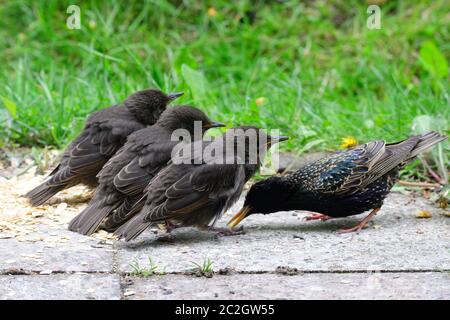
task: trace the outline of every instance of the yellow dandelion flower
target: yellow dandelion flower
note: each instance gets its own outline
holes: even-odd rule
[[[353,136],[349,136],[342,139],[341,148],[347,149],[357,145],[358,142],[357,142],[356,138],[352,137]]]
[[[260,97],[256,99],[255,98],[255,102],[257,106],[261,106],[262,105],[266,102],[266,98],[264,97]]]
[[[208,14],[209,15],[207,16],[214,17],[217,15],[217,12],[215,8],[214,7],[210,7],[207,12]]]

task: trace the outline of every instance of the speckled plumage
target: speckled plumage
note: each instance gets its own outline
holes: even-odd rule
[[[243,207],[248,209],[246,216],[255,213],[267,213],[291,210],[304,210],[319,213],[333,218],[344,217],[359,214],[372,209],[379,209],[388,193],[399,177],[399,170],[409,161],[414,158],[421,152],[446,139],[447,138],[435,132],[414,136],[396,143],[388,144],[381,140],[375,141],[347,150],[337,152],[329,156],[305,166],[292,174],[279,177],[272,177],[254,184],[248,193]]]

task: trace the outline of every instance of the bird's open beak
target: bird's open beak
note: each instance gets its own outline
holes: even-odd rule
[[[231,228],[232,228],[238,225],[241,221],[247,217],[247,215],[251,209],[250,207],[243,207],[237,214],[233,216],[233,218],[229,221],[227,225]]]
[[[220,127],[225,127],[226,125],[226,124],[219,122],[213,121],[209,123],[205,123],[202,127],[205,129]]]
[[[288,140],[290,138],[287,136],[272,136],[268,139],[267,144],[267,145],[271,146],[271,145],[284,141]]]
[[[183,95],[184,95],[184,92],[179,92],[175,93],[170,93],[168,96],[169,100],[174,100]]]

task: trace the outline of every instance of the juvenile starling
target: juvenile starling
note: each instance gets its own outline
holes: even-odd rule
[[[294,173],[286,176],[272,177],[254,184],[249,191],[246,197],[243,208],[229,221],[228,226],[234,227],[241,221],[251,214],[259,213],[266,214],[279,211],[302,210],[317,212],[306,220],[325,220],[356,215],[372,209],[371,213],[353,228],[339,230],[343,233],[361,230],[367,223],[380,209],[386,196],[399,177],[399,170],[408,162],[424,151],[447,138],[436,132],[430,132],[426,134],[414,136],[396,143],[388,144],[381,140],[373,141],[346,151],[341,151],[305,166]]]
[[[146,189],[147,197],[140,213],[116,231],[116,235],[129,241],[136,238],[149,226],[156,223],[165,222],[173,227],[195,226],[201,229],[215,230],[224,235],[233,234],[233,230],[214,228],[215,223],[226,210],[232,206],[238,199],[245,183],[259,168],[267,147],[279,141],[287,140],[287,137],[267,137],[263,131],[256,128],[246,126],[228,130],[224,135],[214,140],[209,146],[216,151],[214,155],[210,160],[203,159],[201,164],[180,164],[172,163],[158,173]],[[248,138],[247,134],[252,131],[257,139]],[[250,143],[255,143],[257,147],[252,149]]]
[[[109,231],[114,230],[129,219],[128,213],[135,202],[142,197],[144,189],[160,169],[164,167],[171,158],[172,150],[180,141],[172,141],[172,133],[178,129],[184,129],[188,131],[191,138],[195,136],[194,132],[195,122],[199,122],[203,134],[209,128],[225,126],[221,123],[212,121],[199,109],[188,106],[177,106],[164,111],[157,122],[153,126],[136,131],[129,136],[125,144],[106,164],[98,174],[99,184],[93,198],[85,209],[69,223],[69,230],[89,235],[96,231],[102,221],[107,217],[103,227]]]
[[[98,182],[96,176],[103,166],[116,152],[125,143],[127,136],[133,132],[155,123],[169,102],[184,94],[182,93],[175,93],[167,95],[158,90],[148,89],[131,94],[123,103],[100,110],[90,115],[81,134],[71,142],[64,152],[60,163],[50,174],[48,180],[32,190],[25,195],[33,206],[41,205],[58,192],[65,189],[81,183],[90,186],[96,186]]]

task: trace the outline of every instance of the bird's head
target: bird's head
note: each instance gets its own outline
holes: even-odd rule
[[[203,111],[194,107],[185,105],[182,105],[169,108],[163,112],[157,123],[168,130],[173,131],[177,129],[185,129],[193,136],[195,132],[196,124],[201,126],[202,133],[206,132],[208,129],[218,127],[224,127],[225,125],[223,123],[211,120]]]
[[[282,177],[274,176],[256,183],[252,186],[247,194],[242,208],[228,223],[228,227],[234,227],[247,217],[253,214],[267,214],[283,210],[283,206],[286,204],[286,200],[289,194],[289,189]]]
[[[288,140],[288,137],[284,136],[271,136],[266,134],[264,130],[261,129],[254,126],[238,126],[227,130],[224,136],[228,146],[233,146],[235,150],[241,151],[245,152],[246,162],[247,164],[247,158],[257,154],[259,162],[265,154],[268,149],[275,144],[282,141]]]
[[[166,94],[160,90],[154,89],[146,89],[141,91],[136,92],[131,95],[124,101],[124,105],[135,115],[138,120],[145,124],[150,125],[154,124],[159,118],[170,102],[183,95],[183,92],[178,93],[174,93]]]
[[[244,164],[246,177],[244,178],[247,180],[254,175],[261,165],[264,158],[269,148],[276,143],[287,140],[289,138],[285,136],[269,136],[263,130],[253,126],[239,126],[228,130],[222,137],[222,139],[217,139],[218,143],[223,143],[223,151],[228,159],[234,158],[238,164]]]

